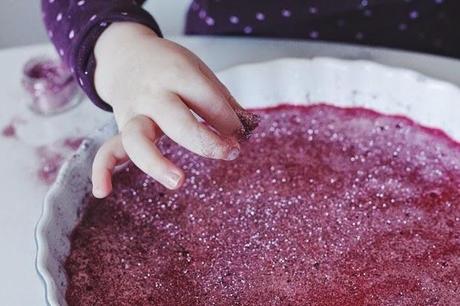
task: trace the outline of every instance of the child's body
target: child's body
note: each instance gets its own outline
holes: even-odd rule
[[[111,1],[99,0],[42,0],[47,30],[60,55],[74,73],[79,83],[91,99],[101,108],[113,111],[121,133],[103,144],[96,156],[93,167],[93,194],[103,198],[111,192],[111,174],[115,165],[130,159],[142,170],[170,189],[179,188],[185,176],[180,169],[163,157],[154,144],[163,132],[176,142],[193,152],[207,157],[232,160],[239,155],[239,137],[246,131],[240,120],[244,111],[206,65],[188,50],[162,38],[159,28],[151,15],[140,7],[144,1],[122,0]],[[206,1],[193,1],[189,11],[186,32],[192,34],[252,35],[303,38],[343,41],[408,49],[460,57],[460,41],[457,33],[460,2],[456,0],[351,0],[346,1],[318,0],[262,0],[240,1],[236,0]],[[213,129],[197,121],[190,110],[201,116]]]

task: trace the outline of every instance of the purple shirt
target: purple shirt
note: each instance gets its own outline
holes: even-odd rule
[[[460,0],[260,0],[194,0],[191,5],[187,15],[186,34],[249,35],[268,37],[283,37],[342,42],[348,42],[376,46],[382,46],[424,52],[460,58]],[[94,86],[94,78],[95,62],[93,48],[99,36],[111,22],[122,21],[138,22],[149,27],[161,36],[159,28],[152,16],[141,7],[144,1],[127,0],[42,0],[45,23],[50,37],[61,57],[70,68],[83,89],[94,103],[104,109],[112,109],[98,96]]]

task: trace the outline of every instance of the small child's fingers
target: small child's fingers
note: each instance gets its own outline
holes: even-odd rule
[[[143,112],[146,116],[150,116],[158,124],[162,131],[174,141],[192,152],[205,157],[217,159],[232,160],[238,156],[239,152],[239,145],[236,140],[230,137],[225,139],[217,134],[204,124],[199,122],[189,109],[177,95],[170,95],[164,103],[158,103],[156,105],[145,103]]]
[[[238,138],[244,139],[249,136],[251,131],[257,127],[259,121],[259,117],[250,112],[245,110],[231,94],[227,88],[207,66],[203,63],[200,67],[200,69],[203,74],[207,78],[213,82],[214,86],[216,86],[223,95],[227,97],[226,101],[228,102],[231,107],[235,112],[243,126],[243,128],[238,131]]]
[[[229,136],[233,136],[242,129],[242,125],[236,113],[233,104],[233,98],[228,90],[217,79],[217,77],[210,77],[201,71],[195,70],[184,78],[184,84],[180,86],[178,93],[188,106],[208,123],[212,126],[222,135]]]
[[[94,196],[98,198],[103,198],[109,195],[112,190],[112,183],[111,181],[112,173],[116,165],[120,164],[128,160],[128,157],[122,145],[121,139],[121,135],[116,135],[104,143],[97,152],[94,159],[92,169],[92,180],[93,186],[92,191]]]
[[[199,68],[203,75],[214,83],[219,89],[223,94],[223,95],[227,97],[227,101],[234,110],[243,110],[243,108],[238,102],[232,95],[228,89],[220,80],[214,73],[205,63],[201,62],[199,66]]]
[[[155,143],[162,134],[158,126],[149,118],[145,116],[140,115],[131,119],[124,127],[122,133],[122,139],[123,145],[132,162],[144,172],[149,175],[167,188],[172,190],[180,187],[184,180],[184,173],[170,161],[161,154]]]

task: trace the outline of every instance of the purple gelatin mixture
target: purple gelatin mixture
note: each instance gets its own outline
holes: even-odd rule
[[[65,265],[69,283],[66,296],[69,305],[460,305],[460,146],[440,131],[424,128],[404,117],[388,116],[364,109],[344,109],[326,105],[302,106],[283,106],[253,111],[260,116],[259,125],[242,147],[241,156],[234,162],[212,160],[198,157],[165,138],[158,144],[166,156],[183,168],[187,176],[186,184],[178,191],[168,191],[131,164],[114,176],[114,191],[108,198],[100,200],[87,196],[83,217],[71,236],[71,251]]]

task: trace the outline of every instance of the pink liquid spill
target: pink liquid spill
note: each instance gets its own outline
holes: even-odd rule
[[[9,138],[17,138],[16,129],[15,125],[11,124],[9,124],[3,128],[2,133],[3,136]]]
[[[55,180],[60,168],[67,157],[78,149],[84,139],[80,137],[70,137],[61,140],[49,145],[45,145],[33,148],[38,159],[39,163],[38,162],[37,176],[41,182],[47,185],[52,184]],[[25,120],[19,117],[14,117],[2,130],[2,137],[18,139],[17,130],[18,125],[26,124]]]
[[[406,305],[459,305],[460,299],[460,146],[440,131],[423,128],[406,118],[386,116],[365,109],[344,109],[324,105],[304,107],[285,106],[257,111],[262,120],[250,139],[242,144],[242,155],[236,162],[202,159],[165,139],[160,144],[164,153],[184,169],[188,177],[185,186],[177,192],[168,191],[131,165],[114,177],[114,194],[103,200],[87,197],[87,207],[81,222],[73,232],[71,253],[66,262],[69,284],[66,296],[69,305]]]
[[[60,169],[62,165],[65,161],[67,157],[78,149],[84,138],[76,137],[74,138],[67,138],[57,142],[52,145],[43,146],[36,148],[36,153],[39,160],[39,166],[37,171],[37,175],[40,181],[45,184],[50,185],[54,182]]]
[[[26,122],[23,118],[16,116],[15,115],[7,125],[3,127],[2,132],[2,136],[6,138],[16,138],[18,137],[17,133],[17,129],[18,125],[25,124]]]

